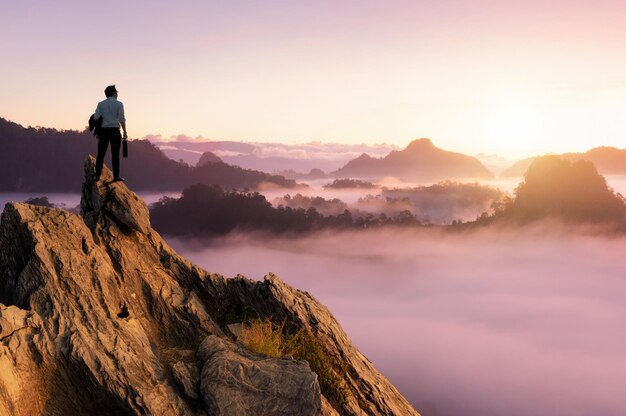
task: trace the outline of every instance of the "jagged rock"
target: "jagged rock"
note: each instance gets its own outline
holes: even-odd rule
[[[174,378],[187,396],[193,399],[199,399],[198,388],[200,379],[197,366],[193,363],[187,363],[180,361],[170,365]]]
[[[321,411],[320,415],[323,416],[339,416],[339,414],[332,406],[324,396],[322,394],[321,398],[322,400],[321,405]],[[360,413],[363,414],[364,412]]]
[[[274,276],[268,276],[264,282],[256,282],[243,278],[227,279],[200,269],[175,253],[151,227],[146,205],[122,183],[110,183],[111,173],[105,168],[100,183],[94,180],[94,159],[89,157],[85,165],[85,182],[82,189],[81,216],[60,209],[13,203],[6,205],[0,221],[0,415],[199,415],[214,408],[198,409],[200,386],[204,400],[230,383],[215,376],[225,373],[206,371],[208,356],[204,355],[202,378],[194,377],[195,351],[199,339],[206,335],[214,335],[202,344],[206,354],[207,344],[227,338],[218,324],[239,310],[252,310],[259,316],[283,320],[294,329],[306,328],[322,341],[330,353],[344,360],[349,368],[346,384],[350,391],[349,400],[338,412],[345,415],[413,415],[417,414],[396,390],[350,342],[328,310],[309,295],[291,288]],[[302,396],[316,396],[320,414],[330,414],[334,411],[319,393],[319,387],[303,376]],[[215,352],[216,357],[227,353],[239,359],[251,359],[240,347],[228,347],[226,352]],[[267,372],[277,382],[276,391],[282,391],[281,377]],[[278,409],[265,415],[282,414]],[[291,365],[306,366],[286,359]]]
[[[273,358],[251,352],[225,339],[211,335],[204,340],[199,349],[198,356],[204,363],[202,373],[201,391],[209,413],[224,416],[287,415],[315,416],[321,413],[321,400],[317,376],[310,370],[307,361],[296,361],[291,359]]]
[[[372,363],[355,348],[329,310],[308,293],[292,288],[273,274],[269,274],[262,282],[253,281],[240,276],[232,280],[215,282],[206,286],[206,296],[223,299],[220,305],[223,311],[239,310],[245,308],[263,318],[271,318],[277,321],[290,323],[296,328],[304,328],[312,332],[324,345],[329,353],[345,362],[348,367],[346,383],[350,393],[346,403],[339,410],[341,414],[357,415],[361,414],[384,415],[416,415],[415,410],[388,380],[376,370]]]
[[[24,329],[28,327],[27,321],[29,314],[27,311],[18,308],[14,306],[6,306],[0,303],[0,340],[10,336],[15,332],[21,329]]]
[[[109,169],[103,169],[99,183],[95,177],[95,159],[90,155],[84,166],[86,180],[82,185],[81,214],[91,229],[100,220],[105,217],[146,234],[150,232],[149,210],[146,205],[135,193],[131,191],[121,182],[113,182],[113,176]]]
[[[180,397],[171,382],[165,378],[159,348],[161,344],[178,345],[184,342],[184,331],[193,334],[189,321],[180,316],[185,307],[185,293],[164,271],[154,270],[154,258],[158,259],[157,253],[131,253],[132,259],[125,258],[119,263],[123,251],[113,246],[96,246],[90,231],[79,217],[71,213],[20,204],[10,204],[2,216],[0,248],[12,244],[3,236],[20,235],[25,239],[18,244],[32,247],[23,268],[5,282],[0,298],[4,304],[14,304],[35,314],[41,323],[30,330],[20,343],[26,347],[16,350],[2,343],[0,354],[7,354],[16,365],[8,370],[26,378],[55,381],[49,389],[40,392],[41,402],[38,409],[25,406],[31,399],[29,383],[21,385],[12,403],[18,414],[48,414],[51,409],[62,409],[65,414],[192,414],[188,405]],[[24,373],[18,364],[21,359],[32,363]],[[118,316],[125,308],[129,316],[123,320]]]
[[[235,339],[239,339],[241,336],[242,331],[244,327],[244,324],[240,323],[235,323],[231,324],[225,326],[231,334],[232,334]]]

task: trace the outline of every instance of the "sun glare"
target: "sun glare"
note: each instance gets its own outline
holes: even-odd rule
[[[522,94],[518,94],[499,98],[491,101],[483,115],[485,137],[492,143],[494,148],[499,148],[514,156],[523,156],[530,153],[541,152],[548,147],[549,135],[549,129],[548,110],[545,102],[536,97]]]

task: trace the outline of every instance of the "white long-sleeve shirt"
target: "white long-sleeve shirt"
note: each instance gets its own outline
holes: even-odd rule
[[[119,128],[121,122],[126,122],[124,111],[123,103],[119,101],[114,97],[108,97],[108,98],[98,103],[94,115],[94,119],[98,119],[101,115],[103,117],[102,128]]]

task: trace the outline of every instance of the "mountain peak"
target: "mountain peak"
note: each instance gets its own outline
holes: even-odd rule
[[[205,151],[200,158],[196,165],[196,166],[200,166],[204,165],[208,163],[218,163],[223,162],[222,159],[217,156],[217,155],[210,151]]]
[[[377,178],[389,176],[414,181],[434,181],[460,178],[493,177],[492,173],[476,158],[458,153],[443,150],[435,146],[429,138],[420,138],[409,143],[405,149],[391,152],[382,159],[373,158],[363,155],[350,161],[343,167],[332,173],[335,177],[368,178]]]
[[[436,149],[436,147],[429,138],[419,138],[421,139],[416,139],[410,142],[405,149],[405,151],[413,152],[414,151],[422,151],[427,150]]]
[[[99,182],[95,178],[95,160],[94,156],[89,156],[84,165],[84,172],[85,178],[81,192],[81,214],[89,228],[94,232],[98,224],[112,221],[131,230],[135,230],[147,235],[151,229],[148,207],[144,202],[122,182],[114,182],[112,172],[104,165]]]

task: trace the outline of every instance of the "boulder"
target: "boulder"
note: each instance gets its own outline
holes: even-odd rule
[[[224,416],[287,415],[315,416],[321,414],[321,397],[317,377],[310,369],[307,362],[284,358],[274,358],[251,352],[228,340],[211,335],[204,340],[197,353],[203,364],[201,380],[201,391],[209,414]]]

